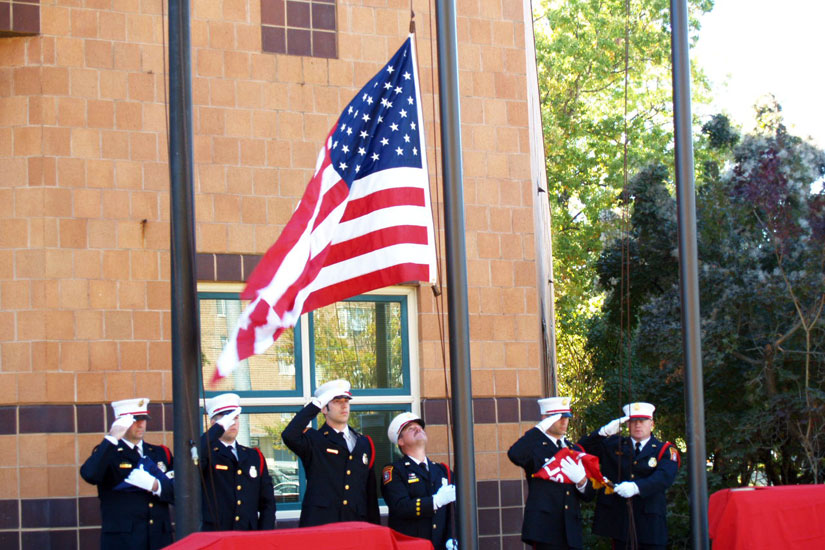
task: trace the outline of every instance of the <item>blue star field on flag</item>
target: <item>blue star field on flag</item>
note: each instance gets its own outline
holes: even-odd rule
[[[379,73],[367,83],[343,111],[331,140],[330,157],[333,166],[350,187],[355,180],[385,169],[401,167],[422,168],[419,120],[416,99],[411,40],[409,38]]]

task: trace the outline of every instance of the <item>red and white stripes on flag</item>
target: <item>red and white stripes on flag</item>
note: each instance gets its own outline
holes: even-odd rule
[[[238,325],[218,359],[215,379],[226,377],[247,357],[265,352],[285,329],[294,327],[302,314],[367,291],[407,281],[424,281],[434,284],[436,279],[434,237],[420,98],[412,34],[383,68],[359,92],[341,114],[319,153],[315,171],[296,210],[279,237],[250,276],[241,297],[251,301],[239,318]]]

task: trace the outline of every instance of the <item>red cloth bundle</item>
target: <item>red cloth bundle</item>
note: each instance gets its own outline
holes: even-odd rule
[[[596,489],[606,486],[609,488],[606,491],[612,492],[612,483],[601,473],[598,457],[590,454],[573,450],[566,447],[556,453],[553,458],[535,473],[531,477],[562,483],[572,483],[564,474],[561,468],[561,462],[564,458],[569,457],[583,465],[587,476],[591,481]]]

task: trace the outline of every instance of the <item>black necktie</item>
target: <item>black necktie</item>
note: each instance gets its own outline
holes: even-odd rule
[[[640,442],[636,442],[635,445],[635,456],[637,456],[640,454],[641,450],[641,446]]]

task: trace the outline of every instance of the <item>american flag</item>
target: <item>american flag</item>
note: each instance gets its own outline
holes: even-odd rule
[[[296,210],[279,237],[250,276],[241,297],[251,301],[239,318],[238,325],[218,359],[215,379],[223,378],[232,372],[239,362],[252,355],[264,353],[285,329],[295,326],[301,314],[370,290],[407,281],[436,282],[434,237],[422,124],[422,116],[412,34],[386,65],[364,86],[342,112],[319,154],[314,173]]]

